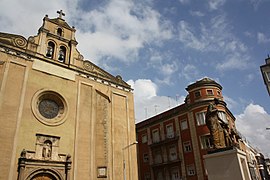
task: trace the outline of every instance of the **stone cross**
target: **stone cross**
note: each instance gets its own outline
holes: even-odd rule
[[[65,13],[61,10],[56,12],[59,14],[59,18],[62,18],[62,16],[65,16]]]

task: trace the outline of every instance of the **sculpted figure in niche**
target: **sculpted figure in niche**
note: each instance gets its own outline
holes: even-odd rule
[[[44,145],[42,151],[42,157],[46,159],[47,159],[51,158],[52,148],[52,143],[48,140],[44,142]]]
[[[218,109],[215,107],[219,104],[219,100],[215,98],[214,101],[214,103],[210,103],[207,109],[206,118],[206,124],[210,132],[211,140],[214,147],[214,149],[216,149],[225,148],[226,146],[227,135],[228,131],[226,130],[227,129],[227,124],[226,124],[219,118],[218,113]],[[226,128],[225,130],[225,126]]]

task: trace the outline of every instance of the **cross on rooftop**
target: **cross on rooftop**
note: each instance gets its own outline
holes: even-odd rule
[[[59,14],[59,18],[62,18],[62,16],[65,16],[65,13],[61,10],[56,12]]]

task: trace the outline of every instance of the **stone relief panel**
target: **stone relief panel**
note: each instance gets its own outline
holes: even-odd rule
[[[37,159],[54,160],[58,161],[59,159],[58,153],[60,137],[44,135],[41,134],[37,134],[36,137],[36,149],[35,158]]]

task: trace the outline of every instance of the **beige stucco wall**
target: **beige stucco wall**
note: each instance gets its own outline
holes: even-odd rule
[[[1,159],[0,164],[1,171],[0,175],[0,179],[17,179],[18,159],[22,150],[35,151],[36,135],[38,133],[60,137],[60,143],[58,152],[62,154],[70,154],[72,158],[71,179],[83,180],[97,179],[97,167],[107,166],[108,177],[98,179],[123,179],[124,173],[123,161],[125,160],[126,167],[126,179],[137,179],[137,171],[136,146],[131,146],[123,151],[123,148],[136,141],[135,132],[133,94],[129,91],[127,91],[87,78],[81,76],[77,73],[59,66],[52,70],[52,64],[45,63],[41,60],[33,58],[29,60],[12,55],[0,51],[0,61],[5,62],[0,64],[0,121],[1,125],[0,138],[0,155]],[[57,92],[66,100],[68,108],[67,119],[61,125],[53,126],[49,126],[37,120],[33,113],[32,104],[34,95],[41,90],[51,90]],[[36,62],[43,65],[37,67]]]

